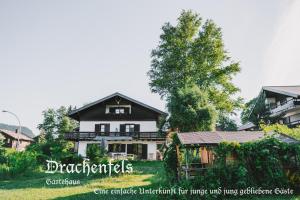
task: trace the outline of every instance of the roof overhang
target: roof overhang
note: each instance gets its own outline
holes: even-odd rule
[[[72,111],[69,113],[69,117],[72,117],[80,112],[89,108],[93,106],[103,102],[117,96],[125,99],[139,105],[155,112],[159,114],[160,115],[166,116],[168,115],[167,113],[153,107],[136,100],[129,97],[120,93],[117,92],[110,95],[98,100],[88,104],[82,107]]]

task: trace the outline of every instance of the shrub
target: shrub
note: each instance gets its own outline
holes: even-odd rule
[[[214,148],[215,158],[213,165],[201,174],[201,176],[196,176],[194,180],[189,180],[191,187],[196,189],[203,188],[210,190],[211,189],[225,188],[230,189],[241,189],[249,187],[261,187],[265,189],[284,188],[292,188],[299,192],[300,190],[300,177],[299,173],[300,169],[300,144],[288,144],[281,142],[275,138],[270,137],[262,140],[242,144],[225,142],[220,144]],[[177,160],[176,152],[170,150],[173,148],[170,148],[168,153],[168,159],[165,160],[166,171],[171,175],[175,173],[177,166],[173,160]],[[235,159],[230,162],[226,159],[230,155],[234,155]],[[168,175],[169,181],[175,181],[174,177]],[[208,195],[207,198],[216,198],[218,195]],[[174,184],[182,184],[180,182]]]
[[[35,170],[37,166],[36,158],[36,154],[32,152],[28,152],[24,151],[25,152],[15,152],[9,155],[8,157],[8,161],[7,165],[9,166],[10,170],[10,174],[13,176],[24,173],[26,172]]]
[[[177,167],[178,165],[177,160],[181,158],[177,158],[176,147],[176,145],[179,145],[179,140],[177,136],[177,134],[171,133],[170,132],[169,136],[172,142],[171,143],[167,148],[164,154],[164,166],[166,174],[167,177],[170,182],[176,182],[178,178],[178,172]]]
[[[107,160],[107,153],[105,149],[98,144],[90,144],[87,146],[87,150],[86,153],[88,158],[89,158],[91,163],[101,163],[103,161]]]
[[[6,149],[3,147],[4,143],[2,138],[0,138],[0,164],[3,163],[7,162],[6,161],[6,157],[5,155],[6,153]],[[1,133],[0,135],[1,137]]]
[[[2,164],[0,164],[0,172],[1,178],[9,178],[17,176],[17,175],[29,173],[35,171],[37,168],[36,154],[32,152],[28,152],[24,151],[22,152],[14,152],[10,154],[7,155],[7,159],[6,163]]]

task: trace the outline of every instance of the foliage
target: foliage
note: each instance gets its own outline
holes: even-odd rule
[[[105,149],[101,146],[98,144],[89,144],[87,148],[87,153],[86,151],[87,156],[93,164],[94,163],[101,163],[103,161],[107,160],[107,153]]]
[[[252,111],[252,110],[254,107],[257,100],[257,96],[256,98],[254,98],[248,101],[243,107],[243,109],[241,113],[241,120],[242,124],[244,124],[248,122],[249,121],[253,121],[253,118],[252,120],[250,115]]]
[[[214,130],[215,126],[216,116],[216,112],[213,106],[211,106],[208,102],[206,93],[202,92],[196,85],[192,87],[187,87],[180,89],[176,90],[168,99],[168,104],[167,104],[169,111],[171,115],[169,119],[171,127],[173,128],[177,128],[181,131],[185,132],[192,131],[201,131]]]
[[[168,146],[165,152],[163,157],[164,159],[164,165],[166,176],[167,177],[169,181],[173,183],[177,181],[178,177],[178,173],[177,169],[178,165],[177,160],[181,158],[178,158],[177,156],[176,149],[176,145],[180,145],[178,144],[180,143],[176,133],[169,133],[170,144]]]
[[[208,100],[218,111],[231,112],[236,108],[240,107],[242,99],[233,97],[239,90],[231,81],[234,75],[240,71],[239,63],[232,61],[224,47],[221,30],[212,20],[203,21],[199,15],[190,11],[183,11],[178,19],[176,27],[167,22],[162,28],[163,33],[160,36],[160,42],[157,48],[153,50],[151,55],[152,59],[151,69],[148,73],[150,80],[150,86],[152,91],[161,95],[161,97],[168,97],[174,93],[179,88],[185,88],[191,86],[196,85],[207,94]]]
[[[4,145],[3,139],[1,137],[0,139],[0,164],[5,162],[6,160],[6,155],[5,157],[6,151],[6,150],[3,145]]]
[[[196,189],[202,188],[209,189],[225,188],[244,189],[248,187],[252,187],[256,188],[260,187],[265,189],[284,188],[292,188],[299,192],[300,190],[300,144],[289,144],[281,142],[275,138],[269,136],[264,139],[258,141],[245,143],[241,144],[233,142],[224,142],[213,148],[215,159],[213,165],[201,173],[201,175],[190,181],[190,187]],[[177,170],[177,164],[169,162],[169,165],[165,160],[165,164],[170,168],[166,168],[169,172]],[[207,198],[215,198],[218,196],[208,195]],[[168,176],[169,180],[174,182],[174,178]],[[229,157],[235,158],[232,161]],[[181,185],[181,181],[177,184]],[[172,159],[177,159],[177,156]],[[183,184],[186,184],[184,180]]]
[[[76,121],[72,119],[70,119],[67,115],[73,107],[69,106],[68,108],[62,106],[56,110],[51,108],[43,111],[43,116],[44,118],[42,123],[38,125],[39,130],[40,128],[41,133],[39,137],[36,142],[30,145],[27,149],[28,151],[36,153],[39,164],[44,164],[47,159],[51,159],[65,163],[75,163],[79,162],[83,159],[76,155],[73,151],[74,147],[74,143],[64,140],[64,133],[67,132],[73,131],[78,125]]]
[[[221,129],[223,131],[237,131],[237,125],[234,120],[229,117],[228,115],[224,114],[220,114],[219,116],[217,125],[219,129]]]
[[[287,144],[279,141],[272,137],[271,137],[255,142],[249,142],[241,145],[234,143],[221,143],[215,150],[217,158],[216,161],[217,170],[227,176],[222,176],[221,185],[227,187],[229,186],[239,188],[248,187],[250,186],[267,188],[286,187],[299,187],[300,182],[292,183],[286,173],[294,174],[300,170],[300,146],[297,144]],[[236,160],[232,163],[226,164],[226,157],[231,154],[236,156]]]
[[[298,140],[300,140],[300,127],[293,128],[289,128],[287,125],[279,124],[274,124],[270,125],[260,124],[261,127],[263,131],[267,132],[274,131],[278,133],[282,133],[290,136]]]
[[[7,159],[6,163],[1,164],[0,167],[0,174],[2,178],[7,178],[14,177],[18,175],[26,173],[31,172],[37,169],[36,153],[24,151],[22,152],[16,152],[18,151],[11,153],[6,155]]]
[[[46,140],[51,140],[57,137],[63,138],[63,133],[72,131],[78,126],[78,122],[72,119],[67,116],[70,111],[72,110],[72,105],[67,108],[63,106],[60,107],[60,108],[56,110],[51,108],[47,109],[48,110],[43,111],[43,121],[42,123],[38,125],[38,129],[44,132]]]
[[[72,142],[65,141],[63,140],[56,139],[44,142],[39,142],[31,144],[27,149],[27,151],[36,153],[36,155],[38,163],[43,165],[47,162],[45,161],[51,159],[54,160],[59,161],[66,164],[69,163],[77,163],[82,161],[82,158],[74,153],[73,151],[74,145]]]

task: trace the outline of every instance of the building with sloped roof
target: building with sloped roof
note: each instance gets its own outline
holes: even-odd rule
[[[255,130],[258,122],[262,120],[268,124],[275,124],[273,123],[285,124],[290,127],[294,127],[300,124],[300,86],[263,86],[258,96],[255,104],[252,108],[249,117],[250,121],[244,125],[238,128],[238,130]]]
[[[17,149],[17,146],[20,151],[24,150],[25,150],[25,148],[33,142],[33,139],[30,138],[24,134],[20,133],[18,133],[8,130],[0,129],[0,135],[2,136],[1,139],[3,140],[4,144],[4,146],[8,148],[12,148]],[[18,138],[20,142],[18,146]]]

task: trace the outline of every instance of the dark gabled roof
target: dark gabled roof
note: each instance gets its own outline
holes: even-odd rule
[[[214,131],[210,132],[196,132],[178,133],[178,137],[182,145],[216,145],[222,142],[234,142],[243,143],[247,142],[254,141],[261,139],[268,135],[274,135],[274,137],[283,142],[288,143],[299,143],[299,141],[289,136],[282,134],[270,132],[269,133],[265,133],[262,131],[234,131],[230,132],[222,131]]]
[[[112,98],[118,96],[132,102],[144,107],[153,111],[159,114],[163,115],[167,115],[168,114],[160,110],[145,104],[141,102],[124,95],[118,92],[117,92],[110,95],[96,101],[88,104],[82,107],[72,111],[68,114],[70,115],[68,116],[73,115],[81,111],[89,108],[100,103]]]
[[[292,97],[299,98],[300,96],[300,86],[264,86],[261,90],[268,91],[276,93],[281,94]]]
[[[256,125],[251,122],[248,122],[244,124],[240,126],[239,126],[237,130],[240,131],[241,131],[252,128],[256,127]]]

